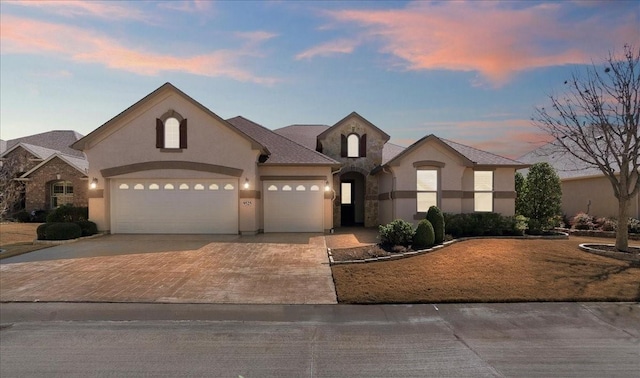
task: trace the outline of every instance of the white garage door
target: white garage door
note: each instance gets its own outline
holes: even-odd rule
[[[238,233],[238,179],[220,180],[147,180],[122,179],[112,181],[111,192],[111,233],[144,233],[195,234],[199,233],[234,234]]]
[[[324,232],[324,210],[323,206],[324,198],[324,183],[320,181],[265,181],[263,185],[264,201],[264,232]]]

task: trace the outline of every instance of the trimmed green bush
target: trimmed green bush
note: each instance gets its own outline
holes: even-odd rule
[[[31,222],[38,223],[42,223],[46,222],[47,217],[50,211],[46,210],[36,210],[32,212]]]
[[[435,206],[431,206],[428,210],[426,218],[431,224],[433,228],[435,237],[434,244],[442,244],[444,240],[445,230],[445,223],[444,216],[440,209]]]
[[[15,214],[14,214],[13,218],[18,222],[22,223],[26,223],[30,221],[31,219],[31,215],[27,212],[23,210]]]
[[[78,224],[70,222],[63,222],[59,223],[49,223],[48,227],[45,230],[45,240],[66,240],[78,238],[82,236],[82,229]]]
[[[468,213],[466,214],[445,214],[445,223],[446,227],[445,232],[455,238],[463,237],[484,236],[516,236],[523,235],[526,224],[526,218],[521,216],[503,216],[497,213]]]
[[[545,162],[533,164],[529,169],[526,179],[523,201],[522,203],[524,207],[522,214],[529,218],[529,234],[539,234],[552,229],[557,225],[557,220],[556,216],[561,215],[561,205],[562,191],[559,177],[553,167]]]
[[[426,219],[422,219],[419,223],[416,229],[415,234],[413,240],[413,245],[414,249],[423,249],[428,248],[434,245],[435,236],[433,227],[430,221]]]
[[[38,240],[45,240],[46,238],[46,229],[53,223],[44,223],[37,227],[36,231]]]
[[[89,236],[94,235],[98,233],[97,225],[94,222],[86,220],[74,222],[80,226],[82,232],[82,236]]]
[[[76,207],[69,205],[63,205],[50,212],[46,219],[47,223],[62,222],[75,222],[89,219],[88,218],[88,207]]]
[[[414,232],[413,228],[411,224],[401,219],[396,219],[388,224],[379,226],[380,239],[382,244],[391,246],[400,245],[407,247],[412,243]]]

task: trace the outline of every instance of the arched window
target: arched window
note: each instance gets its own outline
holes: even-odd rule
[[[187,120],[173,110],[169,110],[159,118],[156,119],[156,148],[169,149],[183,149],[187,148]]]
[[[180,128],[180,124],[178,120],[174,117],[169,117],[164,123],[164,148],[180,148],[180,134],[179,130]]]
[[[72,183],[68,181],[58,181],[51,184],[51,208],[56,208],[62,205],[67,204],[73,204],[73,195],[74,189]]]
[[[362,157],[366,157],[366,133],[361,136],[355,133],[352,133],[346,136],[342,134],[341,141],[341,157],[356,158]]]

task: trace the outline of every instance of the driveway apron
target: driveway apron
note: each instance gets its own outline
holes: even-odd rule
[[[217,303],[331,304],[337,302],[323,234],[264,234],[255,236],[245,236],[125,235],[113,235],[42,250],[41,261],[6,263],[0,264],[0,301],[126,302]],[[56,256],[74,256],[74,258],[60,258]],[[111,243],[111,255],[107,251]]]

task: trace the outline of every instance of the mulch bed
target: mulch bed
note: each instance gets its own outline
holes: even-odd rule
[[[361,260],[378,257],[390,256],[390,255],[414,251],[410,248],[406,248],[399,246],[393,247],[391,251],[384,248],[379,244],[369,245],[349,248],[339,249],[332,249],[331,251],[334,261],[342,261]]]

